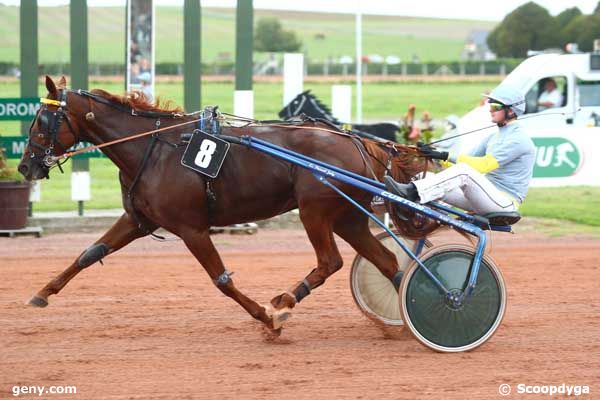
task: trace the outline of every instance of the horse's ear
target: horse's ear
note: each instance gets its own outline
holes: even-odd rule
[[[57,90],[57,89],[53,80],[47,75],[46,74],[45,84],[49,94],[56,94]]]
[[[60,79],[58,83],[58,87],[61,89],[66,89],[66,79],[64,75],[60,78]]]

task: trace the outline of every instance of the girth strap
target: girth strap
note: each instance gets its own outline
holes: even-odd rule
[[[150,141],[147,146],[142,160],[139,166],[135,177],[127,193],[129,202],[130,202],[131,214],[136,223],[139,228],[147,234],[151,235],[158,239],[165,240],[165,237],[156,234],[151,231],[144,226],[137,215],[134,204],[135,187],[139,181],[149,159],[153,149],[158,139],[158,135],[152,133]],[[157,126],[161,124],[158,119],[157,121]]]

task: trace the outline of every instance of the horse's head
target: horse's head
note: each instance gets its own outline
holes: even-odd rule
[[[298,116],[303,113],[303,108],[308,96],[310,96],[310,90],[307,90],[299,94],[286,105],[278,114],[279,117],[283,119],[288,119],[293,117]]]
[[[66,153],[68,149],[79,141],[79,132],[78,127],[70,116],[67,103],[68,95],[65,77],[60,78],[57,86],[51,78],[46,76],[46,86],[48,93],[47,97],[41,99],[42,104],[30,126],[28,142],[18,168],[19,172],[28,180],[48,178],[50,168],[57,164],[57,157]]]

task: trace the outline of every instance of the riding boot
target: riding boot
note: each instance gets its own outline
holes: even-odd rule
[[[416,186],[412,183],[404,184],[396,182],[392,177],[388,176],[384,176],[384,182],[386,187],[389,192],[396,194],[410,201],[414,202],[419,200],[418,192]]]

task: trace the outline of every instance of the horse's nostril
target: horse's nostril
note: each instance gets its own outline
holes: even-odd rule
[[[22,175],[26,175],[29,171],[29,167],[25,164],[21,164],[18,166],[18,170]]]

